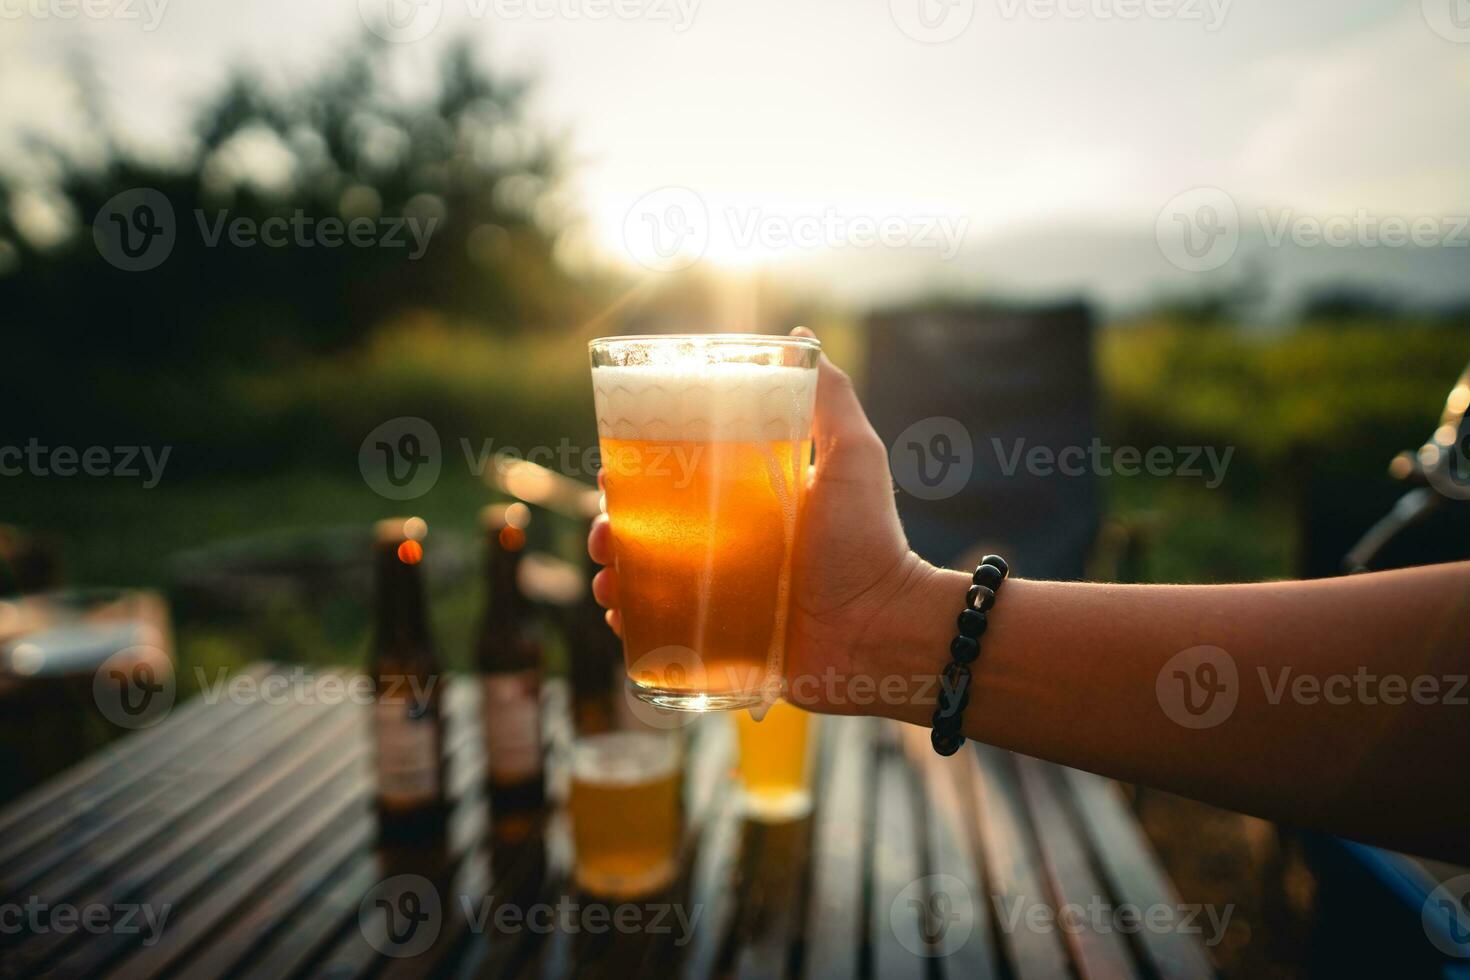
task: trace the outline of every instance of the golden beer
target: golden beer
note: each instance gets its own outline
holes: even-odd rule
[[[742,707],[770,700],[781,675],[793,552],[811,455],[810,423],[815,395],[817,344],[807,339],[717,335],[707,337],[617,338],[593,342],[593,379],[606,492],[619,583],[625,662],[635,694],[663,707],[693,710]]]
[[[810,734],[817,721],[811,715],[785,701],[776,701],[761,721],[757,722],[746,712],[736,712],[736,720],[739,748],[739,776],[741,781],[743,809],[753,819],[771,822],[801,818],[811,811],[812,748]]]
[[[622,731],[589,736],[575,741],[572,752],[572,778],[569,806],[575,852],[574,877],[579,887],[596,896],[624,899],[645,896],[669,884],[675,876],[681,828],[680,742],[674,734]]]

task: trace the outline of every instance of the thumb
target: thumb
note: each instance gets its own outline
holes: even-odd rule
[[[886,450],[865,414],[850,377],[822,354],[819,362],[813,431],[819,457],[825,454],[852,454],[863,458],[876,457],[886,469]],[[804,327],[796,327],[790,334],[815,339],[815,333]]]

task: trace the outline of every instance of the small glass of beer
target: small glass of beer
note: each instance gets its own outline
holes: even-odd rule
[[[681,744],[677,733],[619,731],[578,738],[572,745],[569,807],[575,853],[574,877],[578,886],[592,895],[605,898],[628,899],[649,895],[668,885],[675,877],[681,829]]]
[[[815,339],[719,334],[603,338],[589,344],[606,495],[619,581],[624,653],[630,687],[636,696],[661,707],[697,711],[746,707],[774,699],[781,678],[793,552],[806,486],[820,345]]]
[[[811,785],[813,762],[812,737],[818,719],[785,701],[776,701],[761,721],[754,720],[748,712],[737,712],[736,720],[739,748],[739,776],[742,788],[742,810],[748,818],[763,822],[779,822],[798,819],[808,814],[812,804]]]

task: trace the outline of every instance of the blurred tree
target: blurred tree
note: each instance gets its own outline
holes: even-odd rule
[[[1348,283],[1323,286],[1306,297],[1299,312],[1299,320],[1305,324],[1326,324],[1359,321],[1376,321],[1390,319],[1402,313],[1402,305],[1395,297],[1383,292]]]
[[[170,389],[216,375],[267,367],[286,358],[330,354],[365,342],[377,324],[412,312],[430,310],[504,333],[564,324],[578,315],[579,286],[553,259],[553,244],[565,218],[556,211],[560,147],[533,128],[526,118],[527,81],[487,71],[462,40],[440,59],[438,83],[417,99],[396,96],[385,81],[391,62],[382,42],[367,38],[309,82],[279,93],[250,71],[237,71],[208,102],[192,127],[193,148],[181,163],[164,164],[123,149],[92,89],[85,99],[99,152],[84,158],[32,139],[38,172],[52,175],[45,187],[0,177],[0,314],[7,352],[24,371],[7,372],[8,395],[31,410],[30,428],[55,432],[58,413],[90,416],[121,408],[78,379],[111,369],[129,374],[134,399],[167,398]],[[94,222],[123,221],[107,207],[117,194],[140,188],[161,192],[171,210],[174,242],[165,259],[145,272],[117,268],[94,241]],[[272,218],[278,245],[231,240],[234,228],[262,228]],[[353,218],[365,232],[356,245],[343,232]]]
[[[1258,315],[1268,295],[1266,268],[1256,256],[1247,253],[1238,261],[1238,271],[1225,281],[1213,281],[1208,285],[1191,292],[1173,294],[1161,297],[1154,303],[1152,311],[1157,316],[1177,323],[1195,326],[1217,326],[1248,322]]]

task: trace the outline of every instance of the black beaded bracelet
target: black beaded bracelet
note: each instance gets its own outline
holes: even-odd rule
[[[931,742],[936,752],[943,756],[953,755],[967,741],[960,733],[964,711],[968,704],[971,680],[971,665],[980,655],[980,639],[988,627],[988,614],[1009,572],[1008,564],[1002,557],[992,554],[984,557],[972,576],[972,585],[967,592],[966,606],[957,617],[958,634],[950,643],[951,660],[944,668],[940,695],[932,719]]]

